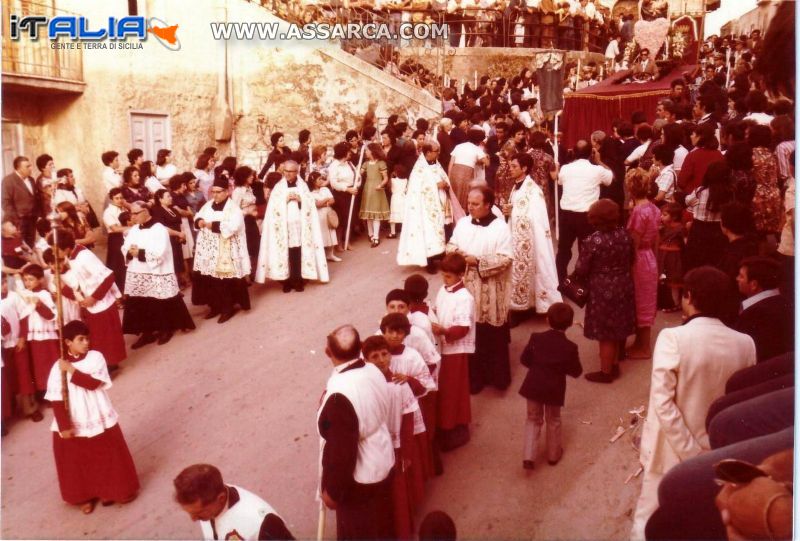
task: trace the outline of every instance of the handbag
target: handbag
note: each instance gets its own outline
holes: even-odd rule
[[[329,228],[334,229],[339,228],[339,218],[336,212],[332,207],[328,207],[327,217],[327,221]]]
[[[558,287],[558,289],[566,298],[570,300],[578,306],[582,308],[587,304],[589,293],[588,287],[583,285],[573,276],[569,276],[562,281]]]

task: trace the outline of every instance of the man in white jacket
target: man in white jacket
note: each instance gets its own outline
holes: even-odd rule
[[[706,266],[694,269],[685,275],[682,305],[685,321],[683,326],[661,330],[655,345],[648,412],[641,437],[640,460],[644,469],[642,488],[635,512],[631,535],[632,540],[644,539],[644,529],[648,519],[658,507],[658,486],[662,478],[673,466],[710,450],[709,437],[704,423],[711,403],[724,394],[726,381],[735,372],[756,363],[755,345],[751,337],[726,327],[719,318],[725,310],[733,290],[730,279],[720,270]]]

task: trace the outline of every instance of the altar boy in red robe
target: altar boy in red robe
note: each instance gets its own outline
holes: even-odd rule
[[[434,309],[438,323],[433,325],[433,332],[441,337],[442,357],[442,364],[439,377],[438,426],[440,446],[443,451],[449,451],[467,443],[470,438],[468,426],[471,420],[469,376],[469,355],[475,352],[475,302],[473,297],[464,285],[463,278],[466,268],[466,259],[458,253],[452,253],[445,256],[440,265],[444,284],[437,295]]]
[[[53,434],[53,449],[60,491],[63,499],[69,504],[78,505],[84,514],[91,513],[99,499],[105,505],[130,502],[135,498],[140,487],[134,464],[118,422],[118,415],[111,403],[106,390],[112,386],[105,359],[100,352],[89,349],[89,329],[82,321],[73,321],[64,326],[62,333],[66,349],[66,359],[59,360],[50,370],[45,398],[51,402],[55,417],[51,427]],[[62,371],[67,371],[68,414],[65,406],[62,385]]]

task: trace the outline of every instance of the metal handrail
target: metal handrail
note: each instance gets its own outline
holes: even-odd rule
[[[10,40],[10,16],[12,12],[16,15],[38,15],[53,16],[57,14],[75,15],[74,13],[56,8],[52,5],[26,0],[11,0],[2,4],[3,34],[3,52],[2,73],[83,82],[83,50],[51,48],[51,42],[41,37],[36,41],[24,38],[17,40]]]

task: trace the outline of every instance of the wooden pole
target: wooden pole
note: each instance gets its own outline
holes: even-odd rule
[[[317,541],[322,541],[324,538],[325,529],[326,521],[326,511],[324,502],[320,500],[320,505],[318,519],[317,537]]]
[[[554,183],[555,214],[555,235],[557,242],[560,234],[559,231],[559,209],[558,186],[558,178]],[[556,165],[560,167],[559,156],[558,133],[558,119],[561,111],[555,113],[554,126],[554,160]]]
[[[60,224],[60,217],[55,210],[48,217],[52,227],[53,237],[53,252],[55,260],[54,271],[54,277],[56,289],[56,322],[59,345],[59,351],[60,359],[66,359],[66,355],[63,338],[63,308],[60,251],[58,244],[58,228]],[[61,370],[61,382],[62,398],[67,416],[70,420],[69,394],[68,390],[67,371]]]
[[[354,210],[354,205],[356,194],[352,194],[349,209],[347,227],[345,237],[345,244],[344,246],[345,250],[349,249],[349,243],[351,228],[352,218]],[[358,164],[355,172],[354,183],[354,187],[357,191],[360,188],[361,168],[366,147],[366,144],[362,143]]]

